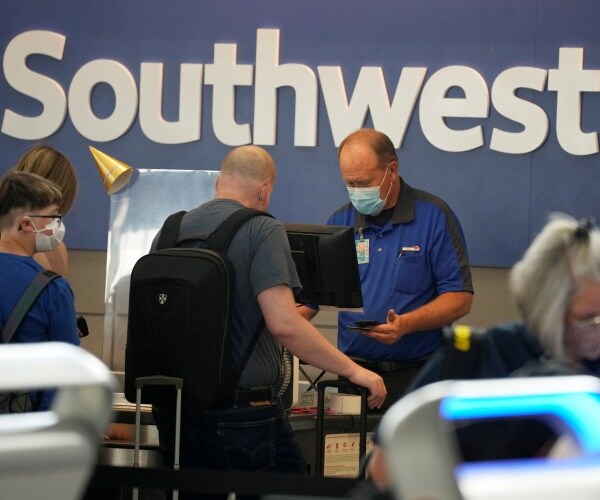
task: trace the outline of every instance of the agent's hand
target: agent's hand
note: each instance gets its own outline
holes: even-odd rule
[[[386,344],[389,345],[393,344],[398,341],[401,337],[407,333],[403,320],[403,316],[396,314],[394,310],[390,309],[387,315],[387,323],[381,324],[373,327],[369,330],[361,331],[362,334]]]
[[[351,382],[359,386],[367,388],[369,392],[367,399],[367,402],[370,409],[380,409],[385,400],[387,393],[383,379],[377,374],[357,365],[358,370],[348,378]]]

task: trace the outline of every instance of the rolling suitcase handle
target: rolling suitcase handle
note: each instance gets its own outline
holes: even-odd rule
[[[135,438],[134,449],[134,460],[133,467],[139,467],[140,436],[141,418],[141,392],[144,385],[174,385],[177,392],[176,409],[175,436],[174,463],[174,470],[179,470],[180,440],[181,414],[181,395],[183,383],[183,379],[174,377],[162,376],[147,376],[135,378],[136,396]],[[138,488],[134,488],[133,493],[133,500],[138,500]],[[173,495],[173,500],[178,500],[178,490],[174,490]]]
[[[324,447],[324,413],[325,391],[326,387],[351,388],[360,390],[361,403],[359,438],[359,461],[363,458],[366,453],[367,415],[367,389],[356,385],[346,380],[328,380],[317,383],[318,392],[316,446],[315,469],[315,476],[324,476],[324,459],[323,455]]]

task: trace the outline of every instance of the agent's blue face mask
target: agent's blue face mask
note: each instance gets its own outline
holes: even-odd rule
[[[378,215],[383,209],[387,201],[392,185],[390,181],[390,186],[384,200],[381,199],[381,188],[385,181],[389,167],[389,165],[384,175],[384,178],[379,186],[358,188],[356,187],[347,187],[349,198],[352,204],[357,211],[365,215]]]

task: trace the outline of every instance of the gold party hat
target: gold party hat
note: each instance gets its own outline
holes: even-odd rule
[[[102,179],[106,191],[110,195],[115,193],[127,184],[133,172],[133,168],[126,164],[90,146],[89,148],[95,161],[97,169]]]

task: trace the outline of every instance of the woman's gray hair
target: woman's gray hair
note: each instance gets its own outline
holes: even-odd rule
[[[566,313],[581,280],[600,280],[600,231],[588,220],[578,221],[564,214],[551,214],[549,221],[531,244],[520,261],[515,264],[511,271],[509,285],[528,330],[537,337],[547,354],[559,359],[565,359],[563,336]]]

